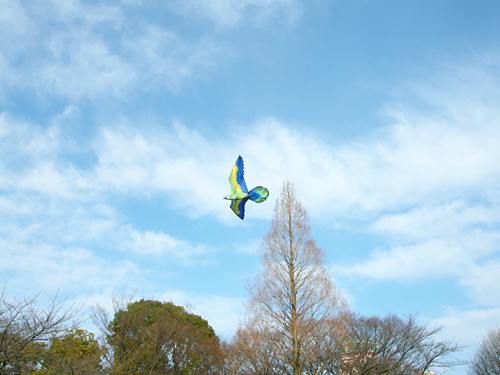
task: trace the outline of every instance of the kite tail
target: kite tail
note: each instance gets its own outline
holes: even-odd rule
[[[257,203],[259,203],[263,202],[268,198],[269,194],[269,192],[267,188],[261,186],[257,186],[248,193],[249,195],[249,199]]]

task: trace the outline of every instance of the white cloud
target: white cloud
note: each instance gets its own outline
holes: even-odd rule
[[[160,255],[164,256],[171,253],[176,258],[189,259],[196,255],[200,255],[207,252],[206,246],[194,246],[187,241],[176,239],[169,235],[162,232],[156,232],[150,231],[140,232],[136,230],[131,230],[130,236],[131,238],[131,246],[132,251],[146,255],[150,254],[158,256]]]
[[[357,208],[356,215],[365,212],[370,233],[385,240],[386,244],[374,250],[366,260],[354,265],[341,267],[338,271],[353,275],[361,275],[378,280],[403,280],[436,277],[453,277],[476,305],[497,306],[500,294],[491,286],[497,284],[497,263],[500,247],[500,208],[498,198],[500,188],[499,147],[500,137],[498,95],[500,80],[493,73],[490,59],[487,63],[478,62],[476,67],[452,69],[441,74],[431,86],[417,85],[415,91],[423,101],[416,107],[396,105],[388,106],[384,113],[389,116],[393,124],[354,145],[350,145],[336,155],[343,155],[347,181],[356,192],[343,195],[347,207]]]
[[[218,141],[210,143],[199,134],[177,124],[172,130],[150,129],[145,133],[130,127],[115,129],[105,129],[97,143],[96,150],[99,160],[96,171],[99,180],[103,185],[103,189],[116,189],[120,191],[134,191],[135,193],[146,194],[163,192],[168,193],[173,204],[178,207],[187,207],[190,215],[198,217],[212,213],[218,215],[223,211],[220,207],[224,193],[229,189],[227,180],[232,164],[220,156],[225,146],[218,147]]]
[[[448,308],[444,316],[435,320],[436,324],[444,326],[443,333],[443,337],[450,339],[457,340],[460,344],[469,345],[480,342],[482,336],[491,328],[498,326],[498,317],[500,312],[500,308],[496,308],[480,310],[468,310],[460,311],[453,308]]]
[[[0,197],[0,247],[2,251],[2,261],[0,267],[0,274],[18,294],[34,293],[44,290],[51,294],[61,287],[65,295],[78,295],[82,291],[90,295],[103,293],[105,290],[116,289],[120,292],[133,289],[144,289],[154,280],[168,277],[169,269],[163,269],[160,275],[156,274],[158,266],[167,262],[171,264],[188,264],[194,261],[198,264],[206,264],[210,258],[209,249],[203,245],[194,245],[188,241],[176,238],[161,231],[141,231],[128,224],[109,206],[65,199],[53,199],[46,201],[43,196],[33,196],[27,193],[22,197],[18,195],[8,198]],[[23,205],[11,205],[19,200],[23,201]]]
[[[136,71],[138,76],[138,81],[141,85],[141,89],[154,88],[161,82],[167,85],[171,90],[176,91],[180,89],[182,83],[187,79],[203,77],[208,69],[215,67],[226,54],[225,45],[208,37],[201,37],[198,42],[190,43],[183,40],[176,34],[168,31],[156,25],[147,25],[138,36],[122,38],[122,44],[126,55]]]
[[[263,245],[263,241],[260,239],[255,239],[255,240],[248,242],[250,243],[240,244],[235,244],[234,246],[237,252],[249,255],[258,255],[261,250]]]
[[[500,282],[500,260],[495,257],[494,259],[486,258],[476,264],[472,265],[468,271],[462,275],[459,281],[459,285],[466,288],[468,296],[476,303],[483,306],[500,306],[500,293],[498,290],[498,286]]]
[[[302,4],[297,0],[183,0],[174,2],[172,8],[185,15],[194,15],[204,18],[208,18],[220,27],[232,27],[247,19],[260,25],[266,24],[271,20],[282,20],[285,25],[292,25],[302,16]]]
[[[194,217],[213,215],[229,221],[228,207],[221,208],[220,198],[228,192],[227,176],[237,154],[242,154],[247,162],[246,173],[248,185],[264,185],[271,189],[271,202],[276,198],[284,179],[296,181],[299,196],[312,215],[323,217],[329,221],[347,217],[356,218],[362,215],[373,222],[371,229],[388,237],[429,238],[445,231],[450,236],[470,220],[470,227],[497,225],[497,211],[492,199],[500,187],[498,159],[500,151],[496,146],[500,138],[500,129],[493,120],[496,107],[489,107],[490,114],[480,116],[491,120],[475,127],[476,119],[468,117],[458,122],[442,112],[438,119],[432,114],[425,119],[408,112],[390,111],[394,124],[354,143],[334,148],[314,137],[289,128],[273,118],[264,119],[250,126],[236,127],[222,137],[210,137],[179,124],[169,128],[157,128],[147,125],[141,129],[131,123],[123,122],[104,127],[93,148],[99,164],[95,165],[95,175],[88,176],[74,168],[61,168],[51,159],[39,162],[39,168],[23,176],[24,186],[37,186],[39,190],[62,192],[72,190],[63,182],[80,180],[79,186],[95,185],[99,191],[131,191],[137,194],[169,194],[173,205],[186,209]],[[269,217],[273,204],[255,206],[256,217]],[[40,139],[38,148],[49,147],[54,136],[47,133],[41,137],[33,137],[31,142]],[[470,203],[475,198],[485,202],[480,204]],[[379,217],[378,213],[388,210],[389,214]]]
[[[289,179],[296,183],[299,198],[312,216],[321,218],[327,223],[349,220],[386,240],[386,246],[376,249],[365,262],[344,268],[348,273],[378,279],[411,279],[433,275],[454,277],[468,292],[471,299],[480,304],[498,303],[497,294],[491,285],[497,285],[499,239],[500,140],[498,78],[473,70],[472,76],[456,78],[444,88],[428,88],[423,98],[440,98],[435,109],[388,107],[385,111],[390,124],[355,142],[333,147],[305,131],[293,129],[273,118],[265,118],[253,124],[233,128],[224,134],[208,135],[179,124],[163,127],[146,124],[134,124],[126,120],[104,126],[87,147],[97,160],[84,170],[74,165],[68,150],[62,153],[61,131],[58,122],[78,111],[73,106],[52,120],[46,129],[20,121],[5,113],[0,114],[0,182],[3,231],[7,238],[28,238],[14,248],[25,249],[33,240],[48,260],[43,264],[50,270],[59,255],[88,265],[94,262],[92,245],[98,241],[109,251],[125,248],[133,271],[135,259],[142,254],[170,255],[174,259],[182,254],[198,255],[208,250],[201,244],[194,244],[161,231],[139,230],[128,223],[107,200],[111,195],[162,196],[175,209],[196,218],[211,216],[225,223],[234,223],[234,216],[222,199],[229,189],[227,178],[237,156],[241,154],[246,160],[246,178],[248,186],[263,185],[271,190],[270,201],[259,205],[248,202],[247,217],[269,219],[283,181]],[[162,35],[175,46],[180,43],[174,35],[153,28],[145,33],[151,44],[145,54],[157,59],[163,52]],[[197,54],[180,46],[181,61]],[[60,261],[62,275],[72,276],[64,261]],[[10,253],[10,263],[19,267],[19,261]],[[113,56],[104,43],[100,53]],[[89,273],[98,274],[98,270],[87,269]],[[71,257],[68,249],[77,249]]]
[[[303,198],[315,208],[324,208],[322,197],[328,197],[329,186],[327,181],[329,177],[322,168],[329,166],[322,160],[310,155],[326,154],[328,147],[297,132],[291,131],[274,119],[269,118],[247,127],[235,128],[229,132],[229,136],[209,138],[200,133],[178,124],[167,129],[151,128],[140,130],[128,124],[105,128],[97,142],[95,147],[99,162],[95,169],[103,189],[115,189],[121,192],[132,192],[141,194],[168,193],[173,205],[183,208],[193,217],[212,215],[226,222],[232,222],[232,213],[227,208],[227,204],[221,204],[222,197],[229,192],[228,176],[237,157],[240,153],[248,163],[244,169],[248,188],[263,184],[271,190],[271,197],[267,203],[259,205],[249,202],[247,207],[251,207],[253,217],[269,218],[273,207],[273,202],[281,188],[283,181],[287,179],[298,181],[299,189],[311,192]]]
[[[438,238],[410,245],[393,247],[388,250],[374,250],[368,260],[348,268],[344,267],[339,267],[338,272],[351,275],[359,275],[366,276],[381,280],[398,280],[439,278],[451,275],[460,275],[468,269],[472,257],[467,252],[468,248],[464,248],[456,243]]]
[[[498,180],[490,177],[499,173],[499,166],[493,161],[499,157],[499,151],[492,141],[500,139],[500,131],[495,123],[485,124],[479,128],[465,126],[461,124],[451,125],[438,123],[430,119],[424,123],[405,123],[401,121],[397,124],[386,128],[382,134],[336,152],[335,158],[342,168],[340,178],[344,177],[348,190],[344,192],[343,199],[346,205],[357,206],[364,210],[396,209],[401,206],[419,204],[433,200],[439,201],[474,195],[481,196],[485,189],[498,188]],[[337,189],[332,186],[334,196]]]
[[[34,70],[34,84],[40,94],[53,93],[60,96],[76,99],[84,97],[101,97],[105,95],[111,95],[118,98],[123,97],[135,82],[137,73],[133,65],[110,51],[110,46],[97,35],[86,35],[85,31],[75,31],[75,35],[67,35],[61,36],[61,40],[56,40],[59,36],[54,36],[49,44],[53,55],[41,62],[40,66]]]
[[[15,58],[19,53],[23,52],[32,39],[36,34],[36,29],[30,28],[30,20],[19,0],[0,0],[0,6],[2,10],[0,14],[0,53],[6,57],[4,58]]]
[[[390,236],[398,236],[407,241],[414,241],[428,238],[443,237],[454,238],[461,235],[464,230],[481,226],[491,227],[499,223],[500,219],[500,213],[497,206],[487,206],[480,203],[472,205],[466,203],[462,201],[456,201],[437,206],[423,206],[413,209],[401,214],[392,214],[384,215],[377,219],[370,227],[371,231]]]
[[[98,291],[106,285],[130,285],[129,280],[141,281],[141,270],[132,262],[127,260],[119,261],[109,261],[95,255],[91,249],[61,246],[55,239],[50,242],[36,241],[33,237],[22,239],[2,239],[2,262],[0,269],[5,281],[9,282],[9,289],[15,291],[19,295],[39,292],[43,290],[51,295],[63,287],[65,293],[78,293],[79,290]],[[6,231],[2,231],[4,236]]]
[[[94,4],[77,0],[50,0],[46,1],[39,1],[26,8],[33,16],[38,16],[44,21],[53,19],[63,24],[72,25],[75,20],[80,20],[86,25],[90,26],[105,23],[109,23],[114,27],[118,27],[122,25],[124,16],[123,12],[119,7],[111,5],[113,2],[99,3]]]
[[[63,140],[64,136],[58,129],[58,124],[73,112],[74,108],[68,108],[51,120],[47,128],[20,121],[5,113],[0,114],[0,232],[2,255],[0,273],[19,296],[44,290],[51,294],[61,287],[65,294],[76,295],[83,289],[87,295],[101,294],[110,288],[131,289],[148,284],[146,278],[158,264],[164,262],[189,264],[195,257],[197,264],[210,264],[210,249],[202,244],[194,244],[161,231],[139,230],[108,202],[109,194],[114,188],[99,181],[92,169],[84,170],[72,164],[72,154]],[[148,264],[144,260],[152,257],[158,261]],[[164,270],[159,278],[168,277],[168,270]]]
[[[20,2],[4,0],[9,17],[0,17],[0,31],[6,29],[6,34],[0,34],[0,89],[9,88],[9,93],[20,91],[36,92],[41,100],[47,100],[47,96],[58,96],[76,101],[86,98],[101,100],[108,97],[126,99],[133,89],[161,89],[165,87],[176,92],[185,80],[203,77],[226,53],[223,45],[208,37],[201,37],[196,41],[188,41],[158,25],[145,22],[133,27],[135,31],[132,37],[128,30],[135,21],[126,17],[125,4],[121,7],[104,4],[93,5],[83,3],[77,0],[42,2],[23,6]],[[0,99],[8,100],[7,96]]]
[[[129,124],[126,129],[108,126],[98,144],[99,164],[96,169],[102,181],[121,189],[135,189],[139,186],[155,190],[167,190],[175,194],[181,207],[188,207],[191,215],[199,217],[213,212],[220,217],[216,203],[227,188],[225,180],[235,157],[241,153],[247,162],[246,174],[248,184],[262,184],[271,189],[271,201],[285,179],[296,181],[299,196],[312,215],[323,217],[329,221],[346,217],[376,219],[380,211],[405,212],[419,206],[429,209],[460,201],[485,200],[484,209],[475,204],[460,214],[481,215],[489,210],[489,215],[495,215],[495,207],[488,208],[495,193],[500,190],[500,166],[496,162],[500,157],[500,129],[494,121],[484,123],[479,126],[470,126],[477,121],[470,117],[462,123],[451,123],[449,117],[440,122],[434,118],[413,120],[410,115],[393,117],[394,124],[354,143],[333,148],[321,140],[297,130],[292,130],[275,119],[267,118],[245,127],[236,127],[223,137],[208,137],[180,125],[171,129],[143,132]],[[270,211],[268,206],[261,214],[269,217]],[[489,111],[497,112],[496,106]]]
[[[460,202],[454,202],[438,206],[422,206],[400,214],[383,215],[370,226],[371,231],[376,234],[382,234],[387,241],[390,248],[377,249],[373,252],[370,258],[342,272],[350,274],[358,274],[378,279],[393,280],[418,279],[432,277],[445,277],[450,276],[468,279],[475,273],[476,264],[486,257],[496,253],[500,247],[500,232],[494,227],[498,227],[500,207],[496,205],[489,206]],[[463,281],[464,286],[468,283]]]
[[[207,320],[221,338],[226,339],[230,338],[245,312],[243,305],[244,299],[239,297],[232,297],[216,295],[202,295],[190,294],[180,291],[168,291],[158,296],[154,296],[155,299],[163,301],[172,301],[174,304],[186,307],[191,312],[201,316],[203,319]]]

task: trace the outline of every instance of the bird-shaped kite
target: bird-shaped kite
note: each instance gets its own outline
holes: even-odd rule
[[[244,218],[245,205],[248,200],[249,199],[257,203],[260,203],[265,201],[269,195],[269,192],[267,188],[260,186],[256,187],[250,191],[248,191],[244,178],[244,169],[243,158],[239,155],[229,177],[229,182],[231,189],[231,194],[224,197],[224,199],[231,200],[230,206],[234,213],[243,220]]]

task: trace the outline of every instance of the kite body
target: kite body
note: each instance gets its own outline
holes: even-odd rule
[[[234,213],[243,220],[244,218],[245,204],[249,199],[257,203],[260,203],[265,201],[269,195],[269,192],[267,188],[260,186],[256,187],[250,191],[248,191],[244,178],[244,166],[242,157],[240,155],[232,169],[232,170],[228,180],[231,188],[231,194],[223,198],[225,199],[232,200],[230,206]]]

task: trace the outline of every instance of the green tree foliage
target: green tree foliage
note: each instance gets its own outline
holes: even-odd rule
[[[117,374],[219,374],[223,361],[223,357],[218,338],[206,320],[197,315],[187,312],[183,307],[177,306],[172,303],[141,299],[140,301],[127,303],[115,310],[114,320],[107,322],[103,318],[103,314],[98,318],[101,329],[105,327],[106,340],[112,353],[112,371]]]
[[[60,336],[54,335],[50,341],[42,357],[42,367],[39,373],[45,375],[65,374],[76,375],[83,375],[100,374],[102,371],[101,358],[104,354],[104,348],[100,346],[93,333],[80,329],[74,328],[66,331],[64,335]]]
[[[31,374],[37,372],[40,366],[40,363],[43,358],[45,351],[45,344],[41,342],[28,342],[21,351],[16,351],[15,355],[9,355],[8,350],[6,353],[2,353],[2,357],[6,357],[9,356],[8,360],[3,362],[0,368],[0,374],[7,375]],[[4,331],[2,338],[4,341],[4,345],[21,340],[23,339],[17,335],[5,334]]]

